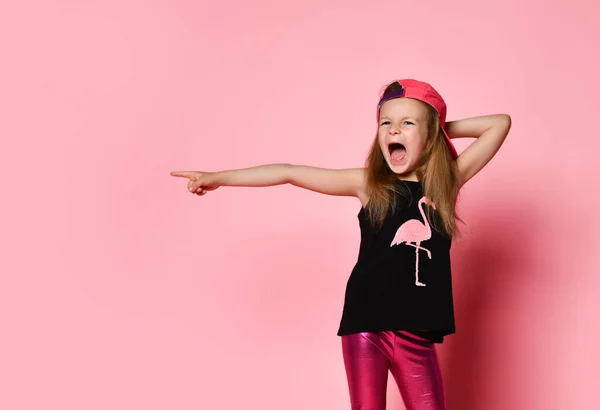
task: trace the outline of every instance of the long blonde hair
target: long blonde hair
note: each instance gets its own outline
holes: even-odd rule
[[[457,221],[461,221],[456,212],[456,206],[459,190],[458,174],[456,161],[452,157],[439,123],[439,116],[433,107],[424,103],[427,108],[427,119],[428,133],[424,149],[415,171],[423,189],[423,194],[435,203],[439,217],[435,216],[432,207],[425,207],[428,219],[433,228],[453,238],[458,232],[456,225]],[[381,150],[377,133],[366,161],[366,192],[369,198],[366,209],[371,224],[376,228],[380,228],[384,221],[396,209],[396,192],[408,197],[409,192],[396,182],[400,179],[389,167]],[[385,91],[391,91],[396,84],[392,84]]]

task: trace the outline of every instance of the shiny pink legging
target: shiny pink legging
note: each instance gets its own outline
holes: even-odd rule
[[[388,370],[392,373],[401,394],[406,410],[446,410],[443,386],[437,353],[433,342],[407,331],[383,331],[359,333],[341,336],[344,362],[349,386],[351,406],[352,410],[385,410]]]

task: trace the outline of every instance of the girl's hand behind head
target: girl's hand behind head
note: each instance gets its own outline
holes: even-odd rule
[[[217,189],[220,185],[217,181],[215,173],[208,172],[190,171],[174,171],[170,172],[171,176],[187,178],[188,180],[188,188],[189,192],[201,196],[205,194],[209,191]]]

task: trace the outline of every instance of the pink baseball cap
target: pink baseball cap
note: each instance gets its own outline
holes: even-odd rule
[[[398,83],[401,88],[381,94],[377,109],[377,118],[379,118],[379,112],[383,103],[389,100],[397,98],[411,98],[419,100],[432,106],[437,112],[439,116],[440,125],[451,153],[454,159],[458,158],[458,154],[445,129],[447,108],[445,102],[440,94],[428,83],[410,79],[398,80],[393,83]]]

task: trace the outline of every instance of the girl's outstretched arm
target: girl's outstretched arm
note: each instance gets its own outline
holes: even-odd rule
[[[363,191],[364,168],[344,169],[328,169],[302,165],[282,164],[268,164],[242,169],[229,170],[216,172],[182,171],[171,172],[172,176],[188,178],[188,191],[202,196],[208,191],[213,190],[221,186],[261,187],[279,185],[287,183],[323,194],[345,196],[355,196],[366,203]]]
[[[511,127],[511,119],[509,115],[505,114],[492,115],[476,117],[446,123],[446,130],[450,138],[477,138],[477,140],[467,147],[460,155],[457,160],[460,178],[460,186],[462,186],[482,169],[493,157],[498,151],[505,139]]]

